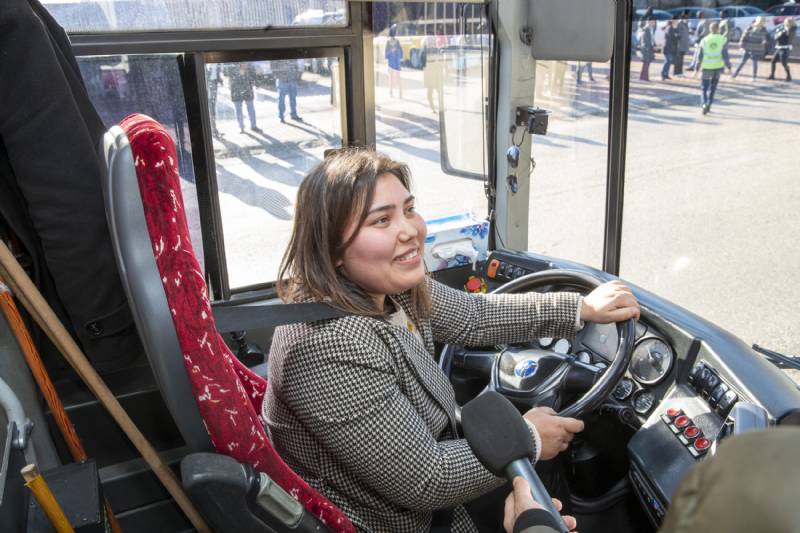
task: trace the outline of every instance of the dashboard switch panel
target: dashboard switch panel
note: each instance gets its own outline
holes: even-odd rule
[[[718,374],[711,366],[706,363],[701,361],[694,366],[691,370],[688,377],[689,386],[701,397],[705,399],[711,409],[715,411],[722,417],[726,417],[733,405],[738,400],[738,396],[727,383],[726,384]]]

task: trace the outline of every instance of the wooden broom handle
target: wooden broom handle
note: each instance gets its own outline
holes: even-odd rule
[[[156,451],[130,418],[92,366],[86,357],[4,243],[0,240],[0,272],[17,297],[29,313],[54,344],[92,392],[108,411],[130,440],[196,529],[201,533],[212,532],[186,495],[173,472],[166,466]]]
[[[4,284],[4,279],[0,275],[0,310],[5,317],[31,372],[53,415],[56,424],[64,438],[73,460],[82,463],[87,460],[87,456],[73,425],[66,412],[26,326],[13,299],[10,289]],[[104,503],[111,528],[113,533],[121,533],[122,531],[110,504],[104,495]]]

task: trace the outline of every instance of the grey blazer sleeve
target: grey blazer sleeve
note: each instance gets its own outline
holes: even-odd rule
[[[498,295],[484,294],[473,295],[450,288],[433,280],[429,280],[432,302],[431,327],[435,341],[473,346],[503,343],[522,342],[540,337],[571,338],[576,332],[576,319],[580,294],[572,292],[505,294]]]
[[[369,343],[353,335],[348,336],[335,331],[322,331],[302,343],[283,361],[284,386],[283,397],[318,443],[322,445],[368,489],[376,492],[400,506],[421,512],[468,502],[503,482],[481,466],[464,439],[438,442],[397,384],[398,363],[385,353],[368,347]]]

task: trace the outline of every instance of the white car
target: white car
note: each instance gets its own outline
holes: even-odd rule
[[[757,16],[764,16],[767,25],[767,29],[771,29],[771,18],[767,12],[758,7],[745,5],[732,5],[719,8],[720,15],[726,14],[735,24],[735,29],[731,37],[731,41],[738,42],[746,29],[751,26]]]
[[[339,9],[327,12],[320,9],[308,9],[295,17],[292,22],[293,26],[327,26],[331,25],[338,26],[346,25],[347,21],[347,15],[344,9]]]

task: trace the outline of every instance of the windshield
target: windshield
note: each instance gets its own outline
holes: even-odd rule
[[[637,21],[633,20],[628,122],[620,276],[674,302],[727,329],[749,343],[758,342],[785,353],[800,354],[800,330],[796,325],[800,286],[793,281],[800,259],[800,211],[799,164],[792,150],[800,123],[800,94],[795,76],[800,75],[800,44],[795,36],[793,49],[776,53],[773,42],[765,38],[762,48],[753,47],[747,58],[737,42],[753,17],[731,17],[726,35],[734,44],[726,46],[732,69],[721,69],[712,105],[705,111],[701,104],[701,86],[711,64],[698,62],[699,69],[690,69],[699,40],[708,30],[690,13],[688,32],[674,43],[667,43],[666,26],[659,21],[646,38]],[[609,64],[539,61],[536,65],[536,104],[552,111],[548,135],[534,138],[533,152],[537,165],[531,177],[531,204],[533,212],[529,220],[529,249],[602,268],[608,130]],[[786,52],[788,72],[781,62]]]

